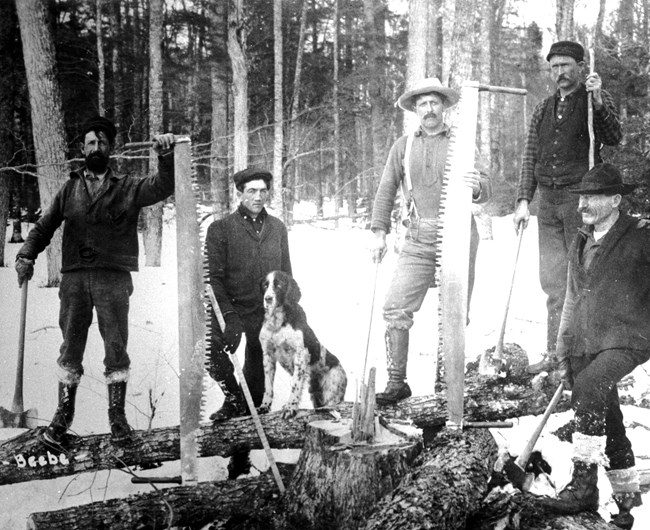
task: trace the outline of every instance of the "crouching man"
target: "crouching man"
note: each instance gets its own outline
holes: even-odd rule
[[[571,482],[554,498],[542,498],[542,503],[555,512],[569,514],[599,509],[599,494],[597,484],[599,464],[605,467],[619,512],[611,521],[618,528],[632,529],[633,519],[630,509],[641,504],[640,486],[633,450],[626,434],[617,391],[617,382],[650,358],[650,225],[619,211],[622,196],[635,187],[624,183],[616,166],[607,163],[597,165],[586,173],[575,193],[579,194],[579,209],[584,225],[579,231],[569,253],[567,290],[558,334],[557,349],[560,374],[567,388],[572,389],[571,405],[575,413],[576,431],[573,435],[573,474]]]
[[[156,135],[153,145],[159,156],[159,174],[141,178],[116,173],[108,166],[117,131],[113,123],[105,118],[97,116],[85,123],[82,133],[85,166],[71,174],[69,179],[58,192],[49,208],[30,231],[26,241],[17,254],[16,265],[19,285],[32,278],[35,259],[49,244],[57,228],[64,223],[62,243],[62,276],[59,293],[60,303],[59,324],[64,338],[57,361],[59,369],[58,407],[43,436],[48,443],[60,444],[73,421],[77,389],[83,372],[83,358],[94,306],[105,350],[104,363],[108,394],[108,414],[112,437],[118,440],[128,436],[131,430],[125,415],[125,402],[130,360],[127,350],[129,298],[133,290],[131,271],[138,271],[138,244],[137,225],[140,209],[160,201],[172,194],[174,186],[173,134]]]

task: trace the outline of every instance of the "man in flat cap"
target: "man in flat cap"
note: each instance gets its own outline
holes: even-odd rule
[[[572,240],[581,223],[577,207],[577,196],[570,191],[579,185],[581,178],[589,168],[590,139],[588,125],[588,94],[592,95],[594,142],[594,164],[601,163],[600,149],[603,144],[614,146],[620,142],[622,134],[614,102],[610,94],[603,89],[599,75],[593,71],[584,80],[584,48],[579,44],[570,40],[553,43],[546,58],[550,65],[551,76],[558,88],[555,93],[539,103],[534,109],[526,141],[517,193],[517,203],[513,219],[516,231],[527,226],[530,214],[529,205],[537,190],[539,198],[538,229],[539,237],[539,275],[541,287],[547,296],[547,344],[541,360],[528,368],[533,374],[552,368],[555,362],[555,350],[557,333],[566,286],[567,253]]]
[[[159,174],[141,178],[117,173],[108,165],[117,129],[110,120],[96,115],[85,123],[81,135],[85,166],[70,174],[70,178],[57,193],[52,204],[31,230],[26,241],[17,254],[16,267],[19,285],[32,278],[35,258],[47,247],[58,226],[64,224],[62,244],[62,276],[59,293],[60,301],[59,323],[64,337],[57,362],[59,370],[58,407],[43,436],[48,443],[60,444],[73,421],[77,388],[84,371],[82,363],[94,306],[105,350],[104,364],[108,395],[108,414],[112,437],[119,440],[127,436],[131,430],[125,415],[125,400],[130,361],[127,349],[129,298],[133,290],[131,272],[138,270],[138,242],[137,225],[140,209],[167,198],[174,190],[173,134],[155,135],[153,146],[159,157]]]
[[[567,289],[557,342],[558,368],[566,387],[572,390],[571,403],[575,416],[575,431],[573,435],[573,476],[571,482],[554,498],[544,498],[542,503],[558,513],[570,514],[588,510],[597,511],[599,504],[597,481],[599,464],[605,467],[619,512],[611,521],[616,527],[632,529],[633,518],[629,510],[641,504],[639,476],[635,468],[635,458],[630,441],[627,437],[618,398],[617,383],[637,367],[650,359],[650,225],[647,220],[639,220],[620,211],[622,195],[629,193],[635,186],[623,183],[620,171],[610,163],[595,165],[572,191],[579,199],[578,209],[584,224],[570,248]]]
[[[235,352],[240,342],[242,333],[246,334],[246,346],[243,372],[256,407],[261,404],[264,390],[263,354],[259,338],[264,316],[263,302],[260,289],[260,281],[270,272],[277,269],[292,274],[288,243],[288,232],[281,220],[268,214],[265,208],[273,176],[269,171],[257,168],[248,168],[234,174],[233,178],[240,203],[236,211],[210,224],[207,233],[205,247],[209,279],[225,321],[225,330],[221,330],[213,313],[207,367],[208,373],[219,385],[224,394],[223,405],[209,417],[212,421],[218,421],[247,414],[247,407],[243,394],[234,375],[233,365],[227,354]]]
[[[443,177],[451,129],[444,121],[444,110],[458,102],[459,96],[455,90],[443,86],[437,78],[425,78],[416,83],[398,99],[397,105],[404,110],[414,112],[421,122],[417,130],[396,140],[390,151],[374,202],[371,229],[374,235],[372,250],[373,260],[378,264],[387,252],[386,235],[391,231],[391,216],[398,191],[402,190],[407,205],[403,223],[407,228],[394,273],[383,307],[387,361],[388,383],[385,391],[376,395],[377,404],[391,404],[411,396],[411,389],[406,381],[409,337],[409,331],[414,322],[413,316],[420,308],[429,287],[434,284],[439,213]],[[474,169],[463,176],[465,183],[472,189],[474,202],[485,202],[490,196],[489,180],[480,176]],[[475,222],[472,217],[472,234],[470,247],[469,292],[470,297],[474,278],[474,268],[479,238]]]

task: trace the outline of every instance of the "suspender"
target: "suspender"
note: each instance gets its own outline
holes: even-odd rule
[[[410,156],[415,135],[414,131],[407,136],[407,138],[403,162],[404,168],[404,175],[402,185],[402,192],[404,197],[403,218],[403,222],[412,217],[416,219],[419,217],[412,190],[412,183],[410,175]]]

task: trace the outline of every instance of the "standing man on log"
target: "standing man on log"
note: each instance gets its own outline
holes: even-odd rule
[[[292,274],[288,243],[288,232],[281,220],[268,214],[265,208],[272,180],[272,174],[267,170],[256,168],[248,168],[234,174],[233,178],[240,203],[236,211],[209,225],[206,238],[206,250],[209,279],[225,321],[225,330],[220,329],[216,316],[212,313],[207,372],[219,385],[225,396],[222,406],[209,417],[215,422],[247,414],[247,407],[243,393],[235,377],[233,364],[227,355],[234,353],[239,345],[242,333],[246,333],[246,348],[243,372],[256,407],[261,404],[264,392],[263,354],[259,336],[264,317],[263,300],[259,283],[270,271],[277,270]]]
[[[566,271],[569,247],[581,223],[577,196],[570,191],[576,188],[589,167],[590,140],[588,122],[588,102],[590,93],[593,110],[594,148],[594,164],[601,163],[600,145],[617,145],[623,137],[614,102],[610,94],[602,89],[602,81],[597,73],[591,72],[583,83],[584,61],[584,49],[578,42],[566,41],[553,43],[546,58],[550,64],[551,76],[558,88],[555,93],[539,103],[534,109],[526,141],[517,193],[517,204],[513,219],[515,228],[526,227],[530,216],[529,205],[537,189],[539,193],[538,229],[539,233],[539,273],[541,287],[547,296],[547,345],[541,361],[528,367],[531,374],[551,369],[556,365],[556,339],[566,287]]]
[[[619,512],[611,522],[619,528],[631,529],[634,520],[629,510],[641,504],[639,476],[635,468],[635,460],[630,441],[626,436],[616,385],[622,378],[650,359],[650,223],[646,220],[639,220],[619,211],[622,196],[630,192],[635,186],[623,183],[620,172],[615,166],[606,163],[594,166],[572,192],[579,195],[579,210],[584,224],[570,249],[567,288],[557,343],[559,370],[566,388],[572,389],[571,405],[575,413],[575,431],[573,435],[573,478],[557,498],[543,498],[544,504],[558,513],[572,514],[587,510],[596,511],[599,505],[597,482],[599,465],[605,466]]]
[[[138,241],[137,226],[140,209],[165,199],[174,192],[173,134],[164,134],[154,137],[153,147],[159,155],[159,173],[142,179],[116,173],[109,165],[111,152],[117,132],[113,122],[97,115],[86,122],[82,131],[85,166],[70,174],[70,178],[56,195],[52,204],[31,230],[26,241],[17,254],[16,267],[19,285],[33,277],[35,259],[48,245],[57,228],[64,223],[62,246],[62,276],[59,293],[60,303],[59,323],[63,334],[63,342],[57,362],[59,369],[58,408],[43,436],[48,443],[60,444],[73,421],[77,388],[84,371],[82,363],[94,306],[105,350],[104,364],[108,395],[108,414],[112,437],[118,440],[128,436],[131,430],[125,415],[125,402],[130,360],[127,350],[129,298],[133,290],[131,272],[138,270]]]
[[[414,112],[420,120],[420,127],[413,133],[400,137],[391,148],[375,199],[371,227],[374,237],[372,256],[375,263],[380,263],[387,251],[386,236],[391,227],[391,215],[400,186],[407,201],[408,212],[402,222],[407,228],[405,239],[399,255],[394,275],[384,302],[383,315],[386,326],[385,338],[387,359],[388,383],[385,391],[376,395],[376,402],[381,405],[392,404],[411,396],[411,389],[406,381],[409,337],[409,330],[414,323],[413,316],[420,308],[429,287],[434,286],[441,193],[450,136],[450,127],[444,123],[444,111],[458,102],[459,96],[455,90],[443,86],[437,78],[427,78],[418,82],[398,99],[397,105],[404,110]],[[473,190],[473,201],[479,203],[487,201],[491,190],[489,180],[480,176],[478,171],[474,170],[463,175],[465,183]],[[474,268],[479,239],[476,223],[472,217],[468,292],[470,297],[474,279]]]

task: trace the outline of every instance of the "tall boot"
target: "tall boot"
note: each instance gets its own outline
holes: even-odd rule
[[[410,387],[405,381],[408,356],[409,334],[409,330],[405,329],[387,328],[385,335],[387,360],[388,378],[387,388],[382,392],[376,394],[376,403],[380,405],[387,405],[394,404],[412,395]]]
[[[613,495],[614,500],[619,510],[618,514],[612,516],[611,523],[615,526],[625,530],[629,530],[633,527],[634,519],[631,513],[632,508],[643,505],[640,490],[640,482],[638,473],[634,467],[626,469],[619,469],[607,471],[606,474],[612,487]]]
[[[598,477],[598,465],[607,465],[608,461],[604,451],[606,436],[590,436],[575,432],[573,436],[573,476],[568,485],[560,492],[556,498],[544,497],[540,499],[541,503],[551,511],[561,514],[575,514],[585,511],[597,511],[599,504],[599,493],[597,485]]]
[[[221,407],[209,416],[210,421],[221,421],[236,417],[244,416],[249,412],[241,389],[230,366],[228,370],[218,370],[216,364],[210,356],[206,363],[207,371],[211,378],[217,382],[224,395],[224,401]]]
[[[58,405],[52,421],[43,434],[43,438],[49,443],[60,444],[64,435],[71,425],[74,417],[75,407],[75,402],[78,384],[71,384],[60,382],[58,384]]]
[[[128,436],[132,430],[127,421],[125,413],[125,402],[127,385],[126,381],[120,381],[118,382],[112,382],[107,385],[108,393],[108,411],[109,423],[111,430],[111,434],[114,439],[122,439]]]

